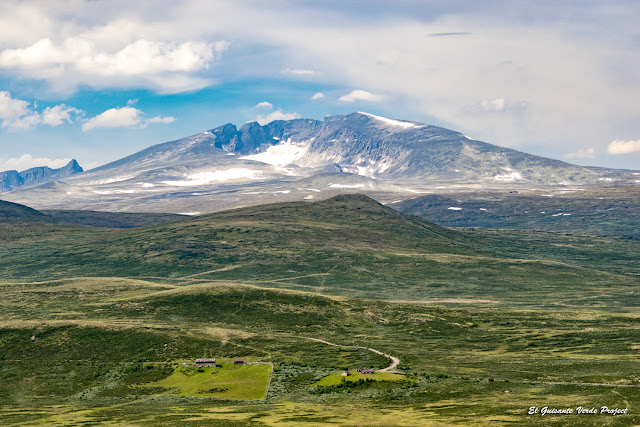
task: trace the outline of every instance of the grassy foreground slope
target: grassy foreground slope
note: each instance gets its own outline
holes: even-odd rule
[[[513,309],[503,305],[473,306],[440,306],[369,301],[226,283],[213,283],[179,286],[116,278],[90,278],[38,283],[1,285],[0,321],[0,415],[5,425],[68,425],[82,423],[108,423],[138,425],[376,425],[427,425],[431,423],[493,425],[633,425],[640,422],[637,403],[640,399],[638,313],[619,313],[585,308]],[[171,396],[171,392],[182,362],[205,356],[223,358],[243,357],[250,361],[274,363],[274,370],[266,401],[221,400],[202,395]],[[400,358],[399,369],[407,378],[318,390],[317,382],[346,368],[388,366],[389,360],[365,348],[377,349]],[[531,405],[562,407],[592,406],[629,407],[629,416],[526,416]],[[327,345],[309,338],[322,339],[341,346]]]
[[[268,287],[280,287],[378,299],[415,299],[470,298],[509,300],[518,303],[553,302],[596,305],[602,300],[593,298],[616,299],[602,290],[616,290],[616,295],[624,295],[628,303],[637,300],[638,269],[633,260],[640,258],[640,244],[619,239],[594,238],[530,232],[460,231],[443,228],[417,217],[399,213],[364,196],[349,195],[314,203],[289,203],[266,205],[212,214],[166,224],[128,230],[63,229],[53,225],[50,233],[41,233],[35,238],[0,244],[0,270],[5,280],[46,280],[69,277],[97,276],[166,279],[167,283],[189,284],[213,280],[232,280]],[[533,291],[537,300],[530,300]]]
[[[511,231],[445,229],[416,217],[400,214],[363,196],[342,196],[321,202],[277,204],[241,209],[131,230],[98,229],[46,223],[4,222],[0,231],[0,420],[7,425],[71,425],[75,424],[277,426],[358,425],[637,425],[640,421],[640,343],[638,331],[638,243],[629,240]],[[198,357],[237,358],[274,365],[267,396],[263,401],[202,375],[191,379],[209,390],[176,385],[183,365]],[[401,359],[397,369],[406,379],[331,385],[319,390],[317,381],[332,381],[342,369],[389,367],[390,360],[369,348]],[[528,407],[601,407],[629,408],[626,416],[526,416]]]

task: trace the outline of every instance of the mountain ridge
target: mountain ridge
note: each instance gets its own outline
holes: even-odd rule
[[[19,172],[15,170],[11,170],[0,172],[0,192],[10,191],[14,189],[26,186],[31,186],[53,180],[60,179],[79,173],[83,172],[83,169],[74,158],[63,167],[55,169],[45,166],[35,167]]]
[[[633,183],[633,172],[589,168],[534,155],[472,139],[459,132],[427,124],[386,118],[363,112],[355,113],[325,117],[322,121],[310,119],[281,120],[262,125],[252,121],[240,127],[227,124],[184,138],[155,145],[82,174],[11,192],[11,200],[41,209],[86,209],[102,211],[137,211],[199,214],[245,206],[284,201],[325,199],[339,193],[362,192],[386,203],[444,189],[455,191],[464,188],[480,188],[513,189],[534,186],[598,185],[601,181]],[[355,176],[368,179],[358,181]]]

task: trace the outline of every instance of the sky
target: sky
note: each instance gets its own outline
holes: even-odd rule
[[[581,165],[640,169],[640,25],[640,1],[627,1],[409,0],[382,1],[230,0],[159,0],[140,2],[115,0],[21,1],[3,0],[0,4],[0,171],[46,165],[58,168],[74,157],[86,170],[120,158],[155,144],[174,140],[228,123],[241,124],[302,117],[322,120],[324,116],[361,111],[392,118],[422,122],[459,131],[475,139]]]

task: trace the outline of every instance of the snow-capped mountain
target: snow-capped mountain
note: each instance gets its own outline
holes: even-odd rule
[[[622,175],[611,170],[597,170],[524,153],[471,139],[458,132],[420,123],[391,119],[359,112],[350,114],[326,117],[323,121],[304,119],[272,122],[263,126],[253,122],[239,127],[229,124],[182,139],[156,145],[101,167],[55,182],[3,194],[3,198],[38,208],[62,208],[200,213],[259,203],[328,197],[338,192],[359,191],[390,201],[447,187],[451,188],[524,187],[534,185],[595,185],[603,179],[619,179]]]

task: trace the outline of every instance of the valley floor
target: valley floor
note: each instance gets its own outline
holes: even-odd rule
[[[497,299],[478,305],[462,301],[425,304],[371,301],[251,286],[229,282],[182,284],[160,281],[104,277],[29,283],[4,282],[0,286],[0,359],[0,415],[4,425],[173,425],[271,426],[362,425],[396,426],[437,425],[633,425],[640,422],[640,364],[637,308],[571,307],[525,307]],[[184,361],[210,356],[222,359],[224,366],[235,357],[274,365],[266,399],[220,398],[169,391]],[[388,354],[401,360],[396,370],[405,377],[321,388],[318,382],[345,369],[390,367]],[[526,415],[530,407],[573,408],[574,415]],[[577,408],[628,408],[626,415],[574,414]],[[211,393],[225,393],[214,381]],[[194,375],[213,376],[208,371]]]

